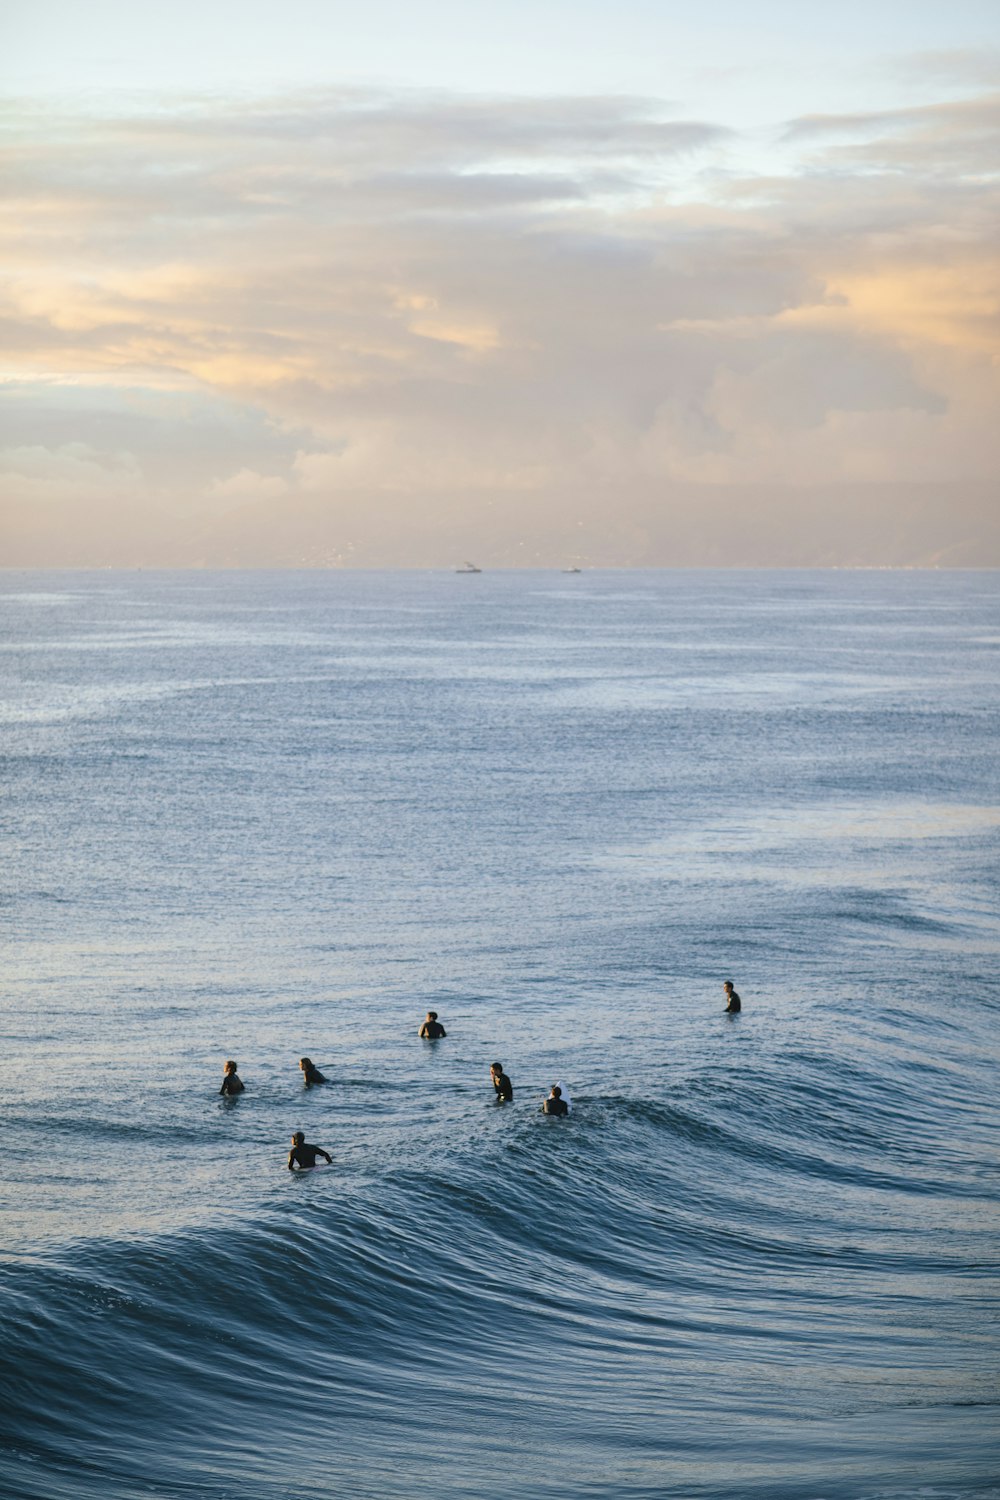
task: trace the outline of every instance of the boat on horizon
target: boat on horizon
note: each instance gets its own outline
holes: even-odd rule
[[[456,568],[454,571],[459,574],[479,574],[483,570],[470,561],[466,561],[462,566]]]

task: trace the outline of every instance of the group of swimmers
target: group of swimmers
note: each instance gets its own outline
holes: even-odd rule
[[[306,1142],[303,1132],[297,1130],[292,1137],[292,1145],[287,1164],[290,1171],[313,1169],[320,1157],[332,1165],[332,1157],[322,1148]],[[513,1085],[501,1062],[494,1062],[489,1069],[497,1105],[513,1101]],[[541,1105],[541,1113],[553,1116],[567,1116],[571,1107],[562,1085],[555,1083]],[[246,1089],[238,1074],[238,1063],[231,1059],[225,1062],[223,1083],[219,1091],[220,1095],[237,1096]],[[419,1029],[419,1038],[435,1041],[447,1036],[446,1030],[440,1022],[436,1011],[429,1011]],[[306,1088],[324,1084],[329,1081],[307,1056],[298,1061]],[[727,1002],[724,1013],[733,1014],[741,1011],[741,1000],[731,981],[726,980],[723,987]]]
[[[235,1096],[243,1092],[245,1087],[238,1075],[238,1063],[231,1059],[225,1062],[223,1082],[218,1094],[226,1096]],[[308,1057],[300,1058],[299,1067],[303,1074],[305,1087],[328,1083],[327,1079]]]

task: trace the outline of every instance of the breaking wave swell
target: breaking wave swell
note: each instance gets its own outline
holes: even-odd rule
[[[921,1371],[913,1363],[914,1331],[899,1309],[919,1295],[924,1319],[946,1310],[958,1287],[975,1296],[988,1260],[970,1262],[967,1239],[943,1231],[957,1198],[982,1192],[981,1180],[955,1175],[955,1143],[944,1128],[948,1105],[933,1089],[916,1093],[906,1068],[864,1067],[801,1050],[740,1075],[691,1078],[668,1099],[581,1094],[567,1122],[512,1111],[427,1167],[344,1174],[335,1168],[266,1185],[256,1203],[168,1234],[82,1239],[8,1266],[4,1277],[6,1493],[33,1500],[66,1496],[480,1494],[491,1461],[517,1472],[559,1427],[568,1454],[563,1476],[550,1476],[542,1494],[735,1494],[698,1446],[706,1419],[723,1421],[730,1396],[712,1384],[716,1362],[745,1369],[752,1410],[780,1402],[807,1355],[821,1374],[812,1404],[820,1429],[829,1399],[878,1401],[879,1372],[892,1368],[894,1403],[920,1407]],[[765,1452],[740,1493],[800,1494],[786,1461],[779,1478]],[[831,1450],[826,1494],[851,1494]],[[919,1198],[925,1234],[899,1232]]]

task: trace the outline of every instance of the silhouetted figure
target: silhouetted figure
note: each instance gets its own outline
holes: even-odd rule
[[[739,994],[735,991],[732,980],[726,980],[723,986],[725,994],[727,998],[727,1004],[725,1008],[725,1013],[733,1014],[741,1011],[741,1002]]]
[[[438,1012],[428,1010],[426,1018],[420,1028],[419,1037],[429,1039],[435,1039],[444,1038],[447,1034],[444,1027],[438,1020]]]
[[[328,1079],[320,1071],[308,1057],[302,1057],[299,1064],[303,1074],[305,1086],[309,1087],[327,1083]]]
[[[563,1116],[567,1115],[569,1111],[568,1104],[562,1097],[562,1091],[559,1085],[553,1085],[550,1090],[549,1097],[544,1100],[542,1106],[542,1111],[548,1115]]]
[[[222,1085],[219,1091],[220,1095],[235,1096],[244,1091],[244,1085],[238,1076],[237,1069],[237,1062],[233,1060],[227,1060],[224,1065],[224,1077]]]
[[[326,1151],[315,1145],[306,1143],[303,1132],[299,1131],[292,1135],[292,1149],[289,1154],[288,1163],[288,1170],[308,1170],[314,1168],[317,1162],[317,1157],[324,1157],[328,1164],[332,1164],[332,1158]]]
[[[511,1081],[504,1071],[501,1063],[495,1062],[490,1067],[491,1078],[496,1096],[496,1103],[502,1103],[512,1101],[513,1097],[513,1091]]]

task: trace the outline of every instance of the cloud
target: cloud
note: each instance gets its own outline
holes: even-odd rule
[[[648,494],[658,486],[982,483],[997,472],[994,408],[1000,393],[1000,278],[994,249],[1000,189],[994,173],[1000,106],[995,96],[792,122],[767,174],[741,170],[749,145],[709,122],[673,120],[664,106],[640,99],[503,100],[327,91],[272,100],[172,103],[157,111],[31,119],[27,149],[6,151],[16,206],[0,226],[0,249],[10,272],[0,299],[6,339],[10,466],[16,503],[63,494],[75,504],[142,503],[204,519],[254,516],[255,547],[280,538],[291,503],[316,526],[324,504],[338,517],[350,495],[356,548],[366,523],[411,535],[415,513],[432,533],[458,497],[483,511],[531,497],[537,525],[567,491]],[[621,524],[621,501],[609,500],[605,527]]]
[[[925,84],[929,81],[948,88],[995,89],[1000,83],[1000,47],[984,47],[975,49],[951,48],[912,54],[895,64],[900,74],[909,81],[916,80]]]
[[[917,183],[925,183],[936,174],[946,173],[953,177],[996,179],[997,149],[1000,138],[1000,91],[994,93],[902,110],[832,116],[810,116],[791,122],[783,134],[787,143],[826,143],[826,152],[818,165],[888,173],[906,172]]]
[[[201,509],[216,510],[232,502],[226,484],[236,470],[238,458],[271,477],[291,474],[293,462],[311,436],[304,430],[276,423],[266,412],[197,389],[173,390],[67,378],[56,373],[32,382],[7,380],[0,389],[0,470],[3,474],[3,496],[20,504],[30,495],[64,500],[84,509],[89,501],[114,493],[139,505],[152,503],[185,514]]]
[[[96,496],[130,499],[135,493],[142,476],[134,456],[128,452],[94,448],[83,442],[74,442],[55,447],[23,445],[0,450],[0,473],[7,494],[15,493],[20,501],[30,500],[44,503],[53,500],[89,499]]]
[[[214,481],[205,492],[212,499],[247,501],[269,500],[284,496],[288,493],[288,481],[279,476],[266,476],[245,468],[223,479]]]

